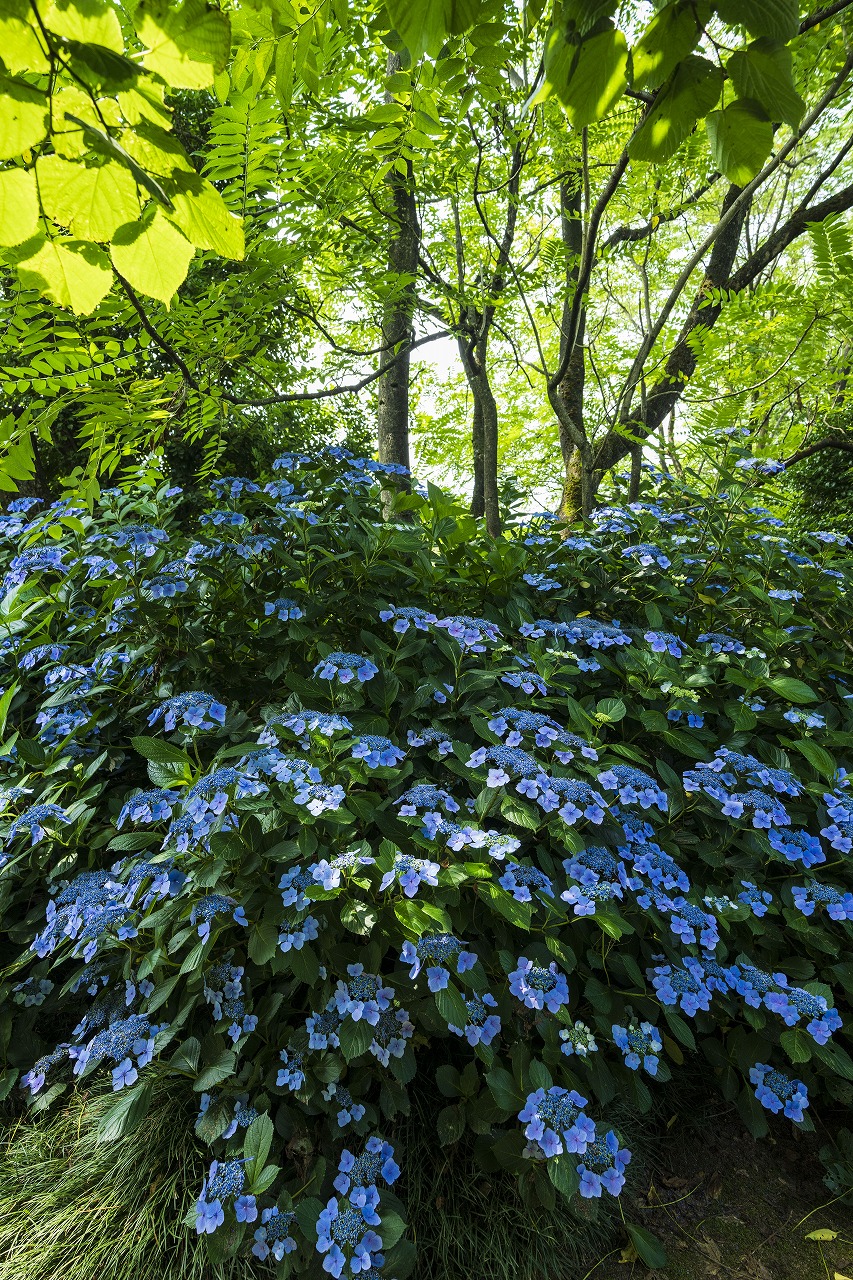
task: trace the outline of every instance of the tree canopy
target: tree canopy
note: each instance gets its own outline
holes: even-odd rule
[[[565,515],[590,510],[605,478],[628,459],[636,476],[651,447],[665,467],[702,466],[703,448],[682,448],[687,425],[701,437],[732,425],[748,425],[757,451],[791,453],[825,435],[824,423],[845,401],[850,348],[851,182],[849,2],[800,9],[795,0],[671,0],[670,4],[589,0],[512,5],[504,0],[368,4],[263,2],[229,5],[11,0],[0,19],[0,240],[5,264],[0,348],[5,486],[11,490],[37,468],[39,448],[64,414],[83,447],[72,483],[96,488],[99,476],[152,457],[175,435],[201,442],[211,467],[227,438],[271,421],[297,433],[318,420],[303,406],[330,401],[331,419],[374,432],[382,461],[408,466],[413,427],[418,455],[472,488],[472,510],[498,531],[500,475],[515,472],[523,489],[553,494]],[[428,362],[429,344],[443,340],[458,362],[443,380]]]

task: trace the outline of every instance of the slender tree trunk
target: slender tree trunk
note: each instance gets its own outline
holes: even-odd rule
[[[415,302],[415,279],[417,271],[420,234],[415,197],[412,164],[408,162],[405,177],[393,168],[386,177],[390,200],[390,236],[388,250],[388,264],[392,290],[383,311],[382,330],[384,351],[380,359],[380,369],[388,368],[378,380],[377,417],[378,452],[380,461],[410,467],[409,426],[410,343]],[[390,53],[388,60],[389,75],[400,69],[399,55]],[[393,96],[386,93],[386,102],[394,101]],[[401,487],[409,488],[408,482],[401,482]]]
[[[478,393],[471,387],[473,404],[472,435],[473,474],[474,480],[471,504],[471,514],[478,518],[483,518],[485,511],[484,486],[484,442],[483,411],[482,402]]]
[[[501,531],[498,479],[498,446],[499,426],[497,404],[490,382],[487,363],[488,334],[481,334],[472,341],[459,337],[458,344],[461,360],[473,401],[472,441],[474,460],[474,489],[471,506],[472,515],[485,516],[487,531],[493,536],[498,536]],[[468,322],[475,327],[482,319],[476,312],[471,312]]]
[[[573,520],[589,511],[585,491],[589,489],[589,482],[584,478],[592,463],[591,451],[584,447],[584,408],[585,374],[584,342],[586,314],[584,309],[581,314],[578,332],[564,376],[549,398],[558,421],[559,440],[563,462],[564,478],[559,513],[565,520]],[[565,277],[562,328],[563,334],[567,332],[576,288],[583,243],[583,188],[579,176],[563,181],[560,188],[561,232],[565,255]],[[565,353],[565,336],[561,342],[561,362]]]

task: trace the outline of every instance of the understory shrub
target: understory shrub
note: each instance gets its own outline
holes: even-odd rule
[[[756,1137],[784,1118],[808,1130],[821,1106],[853,1102],[845,1020],[853,986],[850,946],[853,798],[845,769],[851,731],[849,563],[843,536],[817,530],[795,550],[772,515],[748,505],[748,479],[734,473],[728,495],[708,501],[670,485],[668,498],[597,511],[590,525],[567,530],[542,516],[492,541],[440,491],[395,497],[400,523],[382,523],[379,498],[389,469],[331,448],[312,458],[284,455],[269,482],[220,478],[193,534],[177,529],[174,490],[105,492],[96,511],[15,501],[2,521],[3,817],[2,913],[4,1089],[42,1109],[97,1072],[116,1095],[98,1123],[101,1141],[132,1136],[169,1080],[183,1080],[196,1095],[195,1138],[210,1146],[210,1162],[188,1221],[217,1265],[229,1257],[301,1274],[406,1276],[417,1259],[397,1185],[407,1152],[396,1136],[417,1074],[428,1074],[444,1103],[432,1115],[436,1144],[471,1143],[486,1167],[514,1177],[530,1212],[560,1204],[586,1222],[633,1174],[621,1116],[648,1111],[689,1057],[698,1054]],[[660,1249],[641,1227],[627,1226],[639,1255],[654,1264]]]

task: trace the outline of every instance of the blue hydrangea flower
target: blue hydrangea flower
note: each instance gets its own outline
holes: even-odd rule
[[[190,924],[198,926],[197,931],[200,938],[204,941],[210,936],[211,923],[215,916],[222,914],[229,914],[234,922],[246,928],[248,923],[242,906],[235,905],[235,900],[220,894],[209,894],[198,900],[193,905],[190,916]]]
[[[564,1027],[560,1029],[559,1034],[561,1052],[567,1056],[576,1055],[582,1059],[586,1058],[592,1053],[598,1051],[598,1045],[594,1035],[588,1025],[579,1020],[570,1027]]]
[[[526,737],[532,737],[536,746],[554,749],[555,756],[562,764],[567,764],[578,755],[594,761],[598,759],[598,752],[578,735],[565,730],[560,724],[545,714],[512,707],[507,707],[494,714],[488,723],[489,730],[504,739],[506,747],[519,747]]]
[[[561,589],[562,584],[542,573],[526,573],[522,575],[524,582],[541,592]]]
[[[261,1226],[254,1232],[252,1254],[262,1260],[266,1259],[271,1253],[275,1260],[280,1262],[286,1254],[293,1252],[297,1247],[297,1242],[290,1234],[296,1215],[291,1211],[283,1211],[276,1207],[263,1209],[261,1216]]]
[[[569,999],[568,985],[565,977],[557,968],[556,963],[552,961],[547,968],[537,965],[522,955],[518,960],[517,968],[509,974],[510,991],[527,1007],[542,1010],[547,1008],[549,1012],[556,1013]]]
[[[436,746],[439,759],[453,752],[452,739],[444,730],[431,727],[423,727],[416,729],[408,729],[407,734],[408,745],[416,747],[429,746]]]
[[[365,1216],[366,1204],[363,1208],[341,1207],[337,1198],[332,1196],[317,1220],[317,1251],[326,1254],[323,1263],[323,1269],[336,1278],[340,1276],[347,1261],[354,1272],[368,1270],[376,1260],[381,1267],[382,1240],[367,1223],[371,1218],[378,1222],[373,1203],[369,1202],[369,1215]]]
[[[297,620],[303,617],[303,611],[292,598],[280,597],[264,603],[264,613],[266,617],[275,616],[279,621]]]
[[[476,995],[470,998],[464,998],[467,1014],[466,1022],[464,1028],[448,1023],[448,1029],[455,1034],[466,1039],[472,1047],[480,1043],[488,1046],[501,1029],[501,1018],[496,1014],[488,1012],[497,1007],[497,1001],[489,992],[480,996]]]
[[[172,732],[178,723],[194,729],[209,730],[213,729],[218,725],[224,725],[227,708],[211,695],[201,691],[192,691],[171,697],[157,707],[148,717],[147,724],[152,727],[162,716],[165,732]]]
[[[570,826],[585,818],[596,825],[600,825],[604,820],[608,805],[604,797],[587,782],[568,778],[549,776],[545,788],[537,798],[538,805],[547,813],[555,811]]]
[[[462,650],[477,653],[485,652],[487,644],[497,644],[501,639],[501,633],[497,625],[483,618],[473,618],[466,615],[455,615],[441,619],[434,623],[436,627],[446,630],[449,636],[456,640]]]
[[[697,643],[708,644],[714,653],[733,653],[741,655],[746,653],[746,648],[741,641],[725,633],[715,632],[701,633],[697,638]]]
[[[853,893],[840,890],[833,886],[813,879],[808,885],[791,887],[795,906],[804,916],[811,916],[817,907],[823,907],[830,918],[837,921],[853,920]]]
[[[535,867],[508,862],[506,871],[499,879],[499,884],[513,896],[518,902],[528,902],[532,901],[531,889],[548,897],[554,898],[553,886],[549,877]]]
[[[380,767],[395,767],[405,758],[406,752],[391,742],[388,738],[374,735],[363,735],[357,738],[352,748],[351,755],[353,759],[362,760],[367,767],[372,769]]]
[[[22,813],[16,817],[9,828],[8,839],[12,839],[21,832],[26,831],[31,835],[31,847],[42,840],[47,833],[44,825],[59,823],[67,825],[72,821],[61,807],[54,803],[32,805]]]
[[[357,1123],[364,1117],[366,1108],[361,1104],[355,1103],[348,1089],[336,1082],[330,1082],[322,1092],[322,1096],[328,1103],[334,1099],[334,1104],[338,1108],[336,1116],[338,1127],[343,1129],[352,1123]]]
[[[784,719],[791,723],[801,725],[806,728],[826,728],[826,721],[824,716],[816,712],[793,708],[782,714]]]
[[[651,776],[633,766],[616,764],[610,767],[598,775],[598,784],[606,790],[617,790],[620,801],[627,805],[637,803],[644,809],[656,806],[664,813],[668,809],[668,798]]]
[[[643,1022],[638,1025],[633,1022],[626,1027],[614,1024],[611,1029],[614,1041],[623,1054],[626,1066],[632,1070],[637,1070],[642,1066],[652,1076],[656,1076],[663,1041],[654,1025],[648,1022]]]
[[[347,871],[357,871],[359,867],[373,865],[376,861],[371,855],[350,851],[335,857],[330,861],[324,859],[308,868],[308,872],[314,882],[320,884],[327,892],[339,887],[342,881],[343,873]]]
[[[135,558],[138,554],[148,559],[155,554],[159,545],[168,541],[170,537],[166,531],[147,524],[138,524],[130,523],[122,527],[117,531],[107,536],[107,540],[117,547],[127,547]]]
[[[631,1159],[631,1152],[624,1148],[620,1148],[615,1134],[610,1130],[603,1138],[596,1138],[589,1146],[584,1154],[583,1162],[578,1164],[577,1171],[580,1176],[579,1192],[583,1198],[599,1198],[603,1189],[612,1195],[619,1196],[625,1181],[624,1171]]]
[[[766,915],[768,907],[772,902],[772,894],[768,891],[763,891],[753,882],[741,879],[742,891],[738,895],[738,901],[748,906],[752,914],[759,918]]]
[[[772,848],[783,855],[790,862],[801,862],[807,869],[826,860],[819,838],[801,830],[776,831],[772,829],[766,834]]]
[[[337,1048],[341,1045],[337,1033],[343,1019],[337,1008],[335,1000],[333,999],[328,1002],[324,1011],[312,1013],[306,1021],[305,1027],[309,1037],[309,1049],[317,1049]]]
[[[423,965],[427,965],[428,989],[434,993],[447,987],[450,975],[447,965],[452,964],[457,974],[461,974],[473,968],[477,961],[477,955],[464,949],[466,945],[448,933],[423,934],[415,943],[404,941],[400,956],[400,962],[411,966],[409,976],[412,981],[417,978]]]
[[[766,1064],[756,1063],[749,1071],[750,1080],[755,1086],[755,1096],[764,1107],[776,1115],[782,1109],[787,1117],[797,1123],[802,1121],[804,1112],[809,1103],[807,1086],[801,1081],[792,1078]]]
[[[655,565],[664,570],[671,566],[671,562],[668,556],[656,546],[646,543],[641,543],[624,548],[621,553],[622,557],[636,559],[642,567],[649,567]]]
[[[650,646],[653,653],[667,653],[679,660],[687,651],[683,640],[669,632],[650,630],[644,633],[644,638]]]
[[[523,636],[534,639],[548,635],[566,640],[571,644],[583,643],[594,649],[631,645],[631,638],[615,619],[612,623],[604,623],[588,617],[576,618],[570,622],[556,622],[544,620],[522,624],[519,629]]]
[[[306,942],[316,940],[319,935],[319,921],[314,917],[309,915],[304,917],[296,925],[286,924],[282,925],[278,937],[278,948],[285,954],[292,950],[300,951]]]
[[[304,1083],[305,1079],[302,1054],[288,1047],[281,1050],[279,1056],[283,1065],[278,1071],[276,1085],[280,1088],[286,1088],[292,1092],[298,1091]]]
[[[565,1151],[582,1155],[595,1137],[595,1123],[583,1112],[588,1100],[575,1091],[552,1085],[548,1090],[540,1088],[527,1096],[525,1105],[517,1116],[524,1126],[524,1134],[546,1159],[561,1155]]]
[[[441,867],[438,863],[397,853],[394,858],[392,867],[384,874],[379,886],[381,891],[388,889],[395,881],[399,883],[406,897],[414,897],[422,883],[434,886],[438,884],[437,877]]]
[[[328,655],[314,666],[314,674],[321,679],[336,680],[343,685],[355,679],[364,684],[378,674],[379,668],[366,656],[337,651]]]
[[[647,975],[654,987],[658,998],[663,1005],[680,1007],[687,1015],[693,1017],[700,1010],[707,1011],[710,1007],[712,992],[702,979],[684,968],[667,964],[659,964],[647,970]]]
[[[405,1010],[401,1008],[389,1009],[383,1011],[373,1029],[373,1038],[369,1046],[369,1051],[384,1067],[388,1067],[391,1058],[403,1058],[407,1042],[414,1034],[414,1026]]]
[[[394,632],[401,635],[406,633],[413,626],[420,631],[428,631],[430,626],[438,623],[437,615],[429,611],[414,607],[390,607],[380,611],[379,616],[381,621],[386,622],[394,620],[393,627]]]
[[[357,1022],[363,1018],[368,1024],[375,1026],[379,1020],[380,1013],[388,1009],[394,994],[392,989],[382,985],[381,977],[375,974],[365,973],[363,965],[359,964],[347,965],[348,981],[338,980],[333,1000],[338,1013],[342,1018],[348,1016]]]
[[[853,821],[836,821],[821,829],[820,833],[829,843],[832,848],[845,855],[849,854],[853,848]]]
[[[400,1177],[400,1170],[394,1159],[394,1147],[374,1134],[367,1139],[361,1155],[356,1156],[346,1148],[342,1152],[338,1165],[338,1173],[333,1184],[340,1195],[349,1195],[351,1188],[374,1186],[381,1177],[389,1187]]]
[[[296,713],[274,712],[266,721],[265,727],[258,739],[259,744],[276,746],[279,740],[278,729],[288,730],[301,740],[303,747],[307,749],[310,741],[309,735],[316,732],[323,737],[332,738],[337,732],[352,732],[353,727],[350,721],[343,715],[314,711],[304,710]],[[318,774],[316,781],[321,781]]]

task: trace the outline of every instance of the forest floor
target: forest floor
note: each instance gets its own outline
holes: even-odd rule
[[[663,1139],[655,1162],[660,1170],[650,1182],[644,1195],[625,1205],[626,1215],[654,1233],[664,1244],[670,1259],[666,1270],[649,1271],[630,1249],[617,1249],[587,1274],[590,1280],[755,1280],[853,1280],[853,1203],[835,1200],[825,1186],[815,1139],[792,1131],[788,1138],[753,1140],[735,1116],[723,1115],[718,1124],[682,1137],[674,1133]]]

